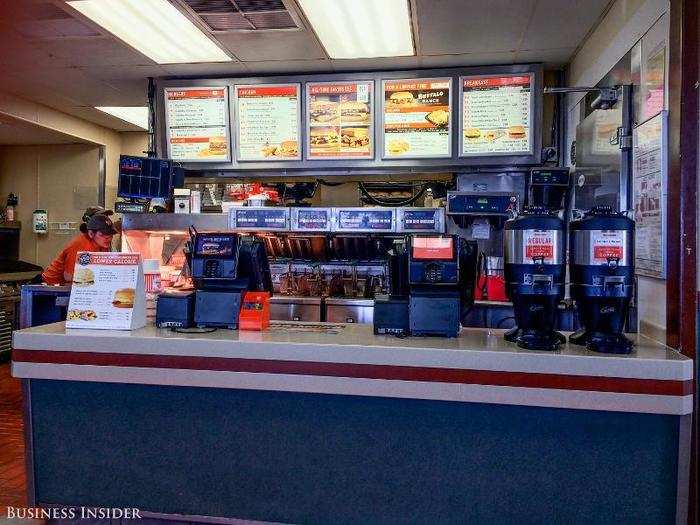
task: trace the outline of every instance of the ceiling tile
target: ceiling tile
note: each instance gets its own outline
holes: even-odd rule
[[[249,62],[245,63],[249,75],[255,74],[296,73],[332,72],[333,68],[330,60],[283,60],[279,61],[271,61]]]
[[[520,51],[515,54],[515,61],[519,63],[540,62],[544,63],[547,67],[560,67],[568,63],[576,48],[574,47],[568,47],[566,48],[540,50],[528,50]]]
[[[68,39],[48,41],[35,41],[36,45],[58,57],[64,59],[72,66],[123,66],[146,65],[155,65],[155,62],[135,51],[114,38],[106,37],[98,38]]]
[[[166,76],[179,76],[206,77],[227,76],[243,74],[247,71],[245,65],[239,62],[230,62],[226,63],[212,63],[190,64],[183,64],[165,65],[161,66]]]
[[[478,53],[456,54],[442,55],[424,56],[420,57],[420,67],[426,68],[459,67],[486,65],[508,64],[515,63],[515,52],[492,52],[490,53]]]
[[[538,0],[533,17],[530,20],[519,49],[524,50],[550,49],[576,47],[580,44],[605,10],[611,0]]]
[[[244,62],[255,61],[309,59],[316,59],[325,58],[325,53],[313,34],[307,31],[262,31],[260,32],[243,32],[215,35],[219,42],[239,59]]]
[[[528,20],[537,0],[416,0],[418,23],[418,49],[420,55],[430,55],[472,53],[481,52],[490,53],[516,50]]]
[[[388,58],[360,59],[336,60],[331,60],[334,71],[359,71],[382,70],[408,69],[420,67],[419,58],[415,57],[390,57]]]
[[[70,62],[54,55],[50,49],[43,48],[27,40],[12,28],[5,25],[0,24],[0,65],[5,66],[17,67],[58,66],[68,66]]]

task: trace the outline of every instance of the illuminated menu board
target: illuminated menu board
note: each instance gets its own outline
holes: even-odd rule
[[[373,112],[373,81],[363,81],[361,82],[335,82],[307,83],[306,88],[306,129],[307,133],[306,156],[308,160],[350,159],[374,159]]]
[[[189,88],[165,88],[165,108],[168,157],[173,160],[193,162],[225,162],[231,160],[229,125],[228,92],[226,87],[193,87]]]
[[[235,85],[236,117],[236,143],[237,161],[268,161],[301,160],[301,153],[299,145],[300,115],[300,84],[257,85]]]
[[[446,78],[429,79],[383,80],[383,158],[387,159],[451,157],[451,78]]]
[[[532,110],[532,75],[500,76],[477,76],[460,78],[461,88],[460,156],[531,154],[533,149],[531,124]]]

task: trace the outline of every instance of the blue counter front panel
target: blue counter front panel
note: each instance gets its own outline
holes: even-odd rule
[[[677,479],[678,417],[412,400],[183,387],[168,387],[40,380],[30,380],[36,503],[131,507],[159,513],[216,516],[295,523],[385,523],[408,522],[437,523],[674,523]]]

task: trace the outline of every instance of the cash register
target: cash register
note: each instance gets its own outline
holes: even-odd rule
[[[191,227],[187,258],[195,289],[191,321],[178,326],[194,325],[200,328],[222,328],[237,329],[239,325],[239,315],[247,291],[272,293],[272,282],[264,245],[260,239],[231,232],[199,232]],[[161,301],[159,296],[156,324],[160,326],[174,326],[167,323],[173,312],[160,307]],[[182,298],[179,305],[184,305],[186,300]],[[172,308],[176,308],[178,304],[173,304]],[[187,310],[181,306],[182,312]],[[192,301],[191,295],[188,300]]]
[[[460,279],[459,262],[460,248],[459,237],[451,235],[441,236],[416,236],[409,238],[408,263],[409,295],[409,311],[410,333],[415,336],[434,336],[457,337],[460,327],[460,300],[459,283]]]

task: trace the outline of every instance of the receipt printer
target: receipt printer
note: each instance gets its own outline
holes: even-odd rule
[[[186,292],[182,291],[174,291],[172,292],[162,293],[158,295],[156,310],[156,326],[160,328],[189,328],[194,326],[195,294],[193,291]]]

